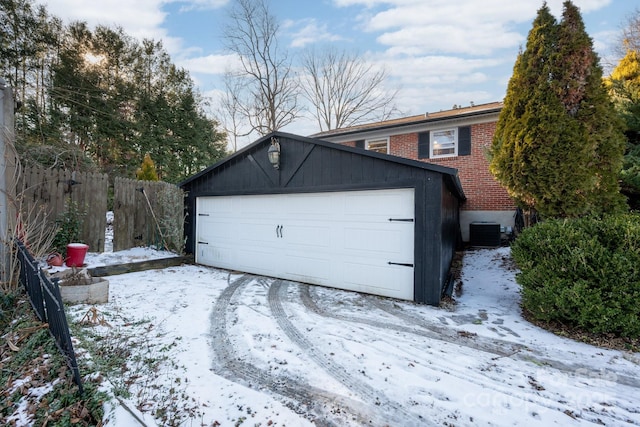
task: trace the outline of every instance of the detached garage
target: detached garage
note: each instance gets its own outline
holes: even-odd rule
[[[313,139],[278,132],[268,135],[180,184],[187,194],[185,231],[187,252],[194,254],[197,263],[301,282],[432,304],[439,303],[459,234],[458,207],[464,196],[455,170],[447,168]]]

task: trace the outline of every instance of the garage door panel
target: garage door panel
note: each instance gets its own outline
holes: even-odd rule
[[[216,214],[229,213],[233,213],[233,200],[225,198],[198,198],[198,212],[201,213]]]
[[[234,208],[234,212],[238,214],[251,216],[260,214],[263,215],[273,215],[281,211],[281,202],[272,196],[235,196],[236,198]]]
[[[402,253],[406,251],[409,242],[406,241],[408,237],[413,238],[406,233],[402,233],[395,230],[385,230],[357,227],[359,228],[345,228],[344,248],[350,250],[359,251],[389,253]],[[409,256],[413,257],[413,252]]]
[[[331,247],[331,228],[327,226],[299,225],[287,225],[285,228],[283,225],[282,234],[282,239],[285,239],[287,245],[292,245],[299,246],[303,248],[321,248],[326,250]]]
[[[364,262],[360,263],[344,263],[345,278],[345,282],[350,285],[355,290],[362,292],[395,298],[408,299],[413,299],[413,288],[408,288],[405,284],[409,281],[413,282],[413,269],[408,267],[391,266],[382,264],[374,264]]]
[[[363,192],[363,194],[347,194],[345,197],[345,213],[349,215],[356,215],[361,218],[376,217],[388,217],[389,215],[398,216],[406,216],[413,217],[414,207],[413,198],[408,198],[405,193],[401,192],[396,193],[390,192],[375,194],[375,192]]]
[[[235,227],[228,227],[229,220],[224,220],[223,218],[202,220],[202,217],[199,221],[197,240],[199,241],[212,242],[218,242],[230,240],[236,238]]]
[[[239,251],[235,266],[231,268],[241,271],[268,276],[276,276],[277,271],[276,266],[272,261],[272,257],[273,251],[260,248],[252,248],[240,251]]]
[[[413,268],[390,265],[390,261],[412,266],[414,254],[414,222],[391,222],[388,218],[412,219],[414,214],[414,189],[395,189],[301,194],[247,196],[224,196],[197,199],[198,221],[196,225],[196,237],[207,242],[209,247],[198,251],[196,261],[203,264],[309,283],[412,300],[414,287]]]
[[[277,229],[278,225],[271,222],[269,223],[255,223],[244,221],[237,226],[238,231],[236,236],[243,244],[264,244],[270,247],[275,245],[278,243],[277,239]]]
[[[288,196],[288,211],[292,214],[301,214],[315,216],[323,216],[330,215],[333,211],[331,204],[327,203],[327,199],[326,195],[320,194],[297,194]]]
[[[216,247],[203,244],[198,244],[197,257],[217,264],[220,267],[229,268],[236,263],[236,251],[231,247],[222,245],[214,246]]]
[[[300,281],[307,283],[320,284],[325,283],[331,278],[332,262],[328,259],[320,259],[312,255],[308,256],[296,255],[290,255],[288,258],[290,262],[285,268],[286,273],[289,275],[288,279]]]

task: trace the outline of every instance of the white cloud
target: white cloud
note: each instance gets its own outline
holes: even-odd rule
[[[334,0],[333,2],[336,6],[341,7],[345,7],[357,5],[362,5],[368,7],[373,7],[377,5],[384,4],[395,3],[392,1],[378,0]],[[398,3],[396,0],[395,4]]]
[[[524,43],[525,39],[520,33],[502,28],[497,28],[491,23],[476,24],[471,28],[465,28],[452,24],[438,24],[416,27],[407,27],[391,32],[386,32],[377,38],[380,43],[389,47],[389,51],[394,54],[405,53],[417,54],[436,53],[459,53],[473,55],[490,55],[498,50],[506,48],[516,48]]]
[[[147,38],[162,42],[164,48],[175,57],[178,65],[190,71],[205,74],[222,74],[229,64],[234,65],[237,61],[227,55],[211,55],[184,59],[190,56],[201,54],[202,49],[195,47],[186,47],[183,38],[169,36],[165,27],[167,14],[162,7],[172,0],[105,0],[97,1],[75,0],[46,0],[45,5],[50,14],[60,18],[66,23],[73,21],[84,21],[91,27],[98,25],[122,27],[126,34],[140,40]],[[225,5],[230,0],[189,0],[175,2],[182,4],[182,10],[205,9],[214,9]]]
[[[320,25],[314,18],[304,19],[305,20],[296,21],[288,20],[284,22],[283,27],[291,33],[290,37],[292,38],[291,47],[303,47],[309,44],[320,42],[331,42],[343,40],[343,37],[330,32],[327,24]]]
[[[140,40],[145,38],[163,41],[163,46],[171,53],[180,51],[183,47],[183,39],[176,37],[170,37],[164,27],[168,14],[162,8],[169,3],[178,3],[182,5],[182,10],[194,10],[217,9],[227,4],[229,0],[134,0],[102,0],[98,1],[76,0],[35,0],[44,4],[51,15],[61,18],[64,22],[79,21],[85,22],[91,27],[98,25],[112,26],[121,26],[128,35]]]
[[[530,20],[535,11],[531,3],[497,1],[463,1],[435,0],[427,2],[396,2],[396,6],[374,14],[366,27],[368,31],[381,32],[378,41],[389,48],[390,52],[419,54],[432,53],[461,53],[475,55],[489,55],[503,48],[514,48],[525,42],[522,34],[514,30],[515,25]]]
[[[377,40],[394,54],[457,53],[476,55],[492,55],[503,49],[512,49],[524,44],[526,32],[522,28],[533,21],[538,10],[542,5],[542,1],[483,0],[458,0],[454,2],[450,0],[390,0],[386,1],[368,0],[334,0],[336,6],[363,6],[369,9],[362,14],[365,30],[374,33],[379,33]],[[609,4],[612,0],[576,0],[575,4],[585,13],[597,10]],[[557,16],[561,14],[563,0],[548,0],[547,2],[552,12]]]
[[[519,47],[526,45],[526,36],[543,0],[513,1],[509,0],[376,0],[334,0],[333,4],[338,7],[357,7],[358,19],[362,29],[375,37],[377,42],[384,50],[380,55],[379,61],[385,63],[393,81],[403,87],[398,104],[405,110],[419,113],[426,108],[436,110],[457,105],[497,101],[502,99]],[[612,0],[573,0],[583,14],[592,13],[610,4]],[[557,18],[561,17],[563,0],[546,0],[550,10]],[[595,38],[597,51],[601,48],[611,34],[600,33]]]
[[[470,0],[459,0],[455,2],[448,0],[433,0],[425,2],[395,2],[393,6],[374,15],[368,28],[373,31],[402,27],[424,26],[442,24],[458,25],[462,28],[467,28],[480,23],[491,22],[497,25],[502,25],[508,22],[521,22],[529,19],[536,10],[532,3],[516,2],[505,2],[501,0],[485,0],[481,2]]]
[[[385,56],[377,58],[376,62],[386,67],[389,72],[390,78],[389,84],[395,84],[401,88],[397,102],[404,114],[418,114],[426,110],[437,111],[448,108],[454,105],[467,105],[471,102],[478,103],[498,101],[502,99],[508,78],[495,71],[499,67],[503,67],[511,59],[500,59],[484,58],[478,59],[441,55],[425,55],[416,57],[405,57]]]
[[[394,58],[389,58],[387,64],[391,76],[406,82],[428,84],[449,84],[454,81],[458,81],[472,83],[478,83],[478,73],[483,74],[481,70],[498,66],[503,65],[502,61],[494,59],[468,59],[452,56],[423,56],[402,59]],[[474,76],[473,81],[469,80],[469,76]]]
[[[217,9],[222,7],[229,3],[229,0],[174,0],[174,2],[182,4],[181,11],[204,10]]]
[[[226,71],[236,69],[240,67],[240,62],[238,57],[234,54],[212,54],[210,55],[181,59],[177,61],[178,65],[188,70],[193,73],[207,74],[212,75],[223,75]]]
[[[315,16],[309,19],[284,21],[281,27],[292,48],[303,47],[311,43],[349,41],[364,51],[368,50],[372,58],[367,58],[386,67],[392,79],[389,83],[397,83],[402,89],[398,105],[409,114],[464,104],[496,101],[502,98],[519,46],[524,46],[533,19],[544,0],[329,0],[337,9],[329,10],[336,16]],[[232,0],[35,0],[44,2],[50,13],[68,22],[72,20],[86,21],[89,25],[118,25],[133,37],[160,40],[179,66],[188,70],[196,83],[205,91],[212,90],[222,73],[238,64],[236,57],[222,54],[214,40],[191,40],[187,46],[185,33],[168,34],[168,10],[216,10]],[[596,51],[602,52],[613,43],[614,34],[608,24],[592,35]],[[597,15],[599,10],[611,4],[613,0],[573,0],[583,14]],[[558,18],[561,14],[563,0],[547,0],[550,9]]]
[[[97,1],[75,0],[46,0],[45,4],[50,14],[61,18],[64,22],[77,21],[84,21],[91,27],[98,25],[112,26],[116,25],[122,27],[128,35],[139,39],[146,38],[152,38],[157,40],[165,38],[167,32],[160,27],[166,18],[166,14],[162,9],[163,0],[105,0]]]

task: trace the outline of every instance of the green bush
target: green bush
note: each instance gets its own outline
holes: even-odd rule
[[[54,250],[66,257],[66,251],[68,243],[77,242],[81,242],[80,234],[81,234],[83,223],[86,212],[81,210],[76,202],[68,201],[66,211],[60,213],[56,221],[57,230],[52,243],[53,250]]]
[[[623,214],[606,216],[600,219],[591,217],[569,220],[549,220],[524,230],[512,245],[512,255],[521,271],[517,276],[517,281],[522,287],[522,306],[538,320],[559,322],[596,333],[612,333],[622,337],[640,338],[640,214]]]

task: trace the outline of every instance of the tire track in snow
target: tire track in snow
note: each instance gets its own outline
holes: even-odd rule
[[[360,424],[365,424],[368,417],[362,415],[358,410],[363,405],[359,402],[343,397],[284,376],[276,376],[243,360],[243,355],[236,353],[228,330],[227,317],[234,294],[242,287],[257,279],[257,277],[245,274],[228,285],[216,302],[211,317],[211,332],[214,361],[213,371],[232,382],[239,383],[259,391],[265,389],[295,402],[282,402],[289,408],[302,415],[313,415],[311,421],[318,426],[344,426],[345,418],[335,414],[345,413],[349,418],[353,418]]]
[[[574,375],[583,375],[588,379],[594,379],[592,373],[592,367],[588,365],[566,363],[558,360],[545,357],[538,351],[525,345],[499,339],[474,335],[458,334],[459,331],[402,311],[396,308],[392,307],[379,297],[368,295],[363,295],[368,302],[383,311],[413,326],[398,325],[362,318],[334,313],[321,309],[314,300],[310,290],[314,285],[301,286],[300,294],[302,302],[306,308],[321,316],[334,318],[339,320],[350,321],[399,332],[408,333],[449,343],[463,346],[501,357],[507,357],[517,360],[533,363],[539,366],[545,366]],[[640,378],[622,374],[615,373],[617,383],[635,388],[640,388]],[[571,359],[573,355],[567,355],[567,360]]]
[[[369,423],[380,426],[389,425],[408,426],[429,425],[429,421],[409,411],[396,402],[390,400],[379,391],[374,389],[365,383],[357,379],[341,366],[336,364],[329,358],[317,351],[314,345],[292,324],[283,308],[281,293],[286,291],[288,284],[283,285],[283,281],[279,279],[272,283],[268,293],[269,305],[276,321],[285,334],[315,362],[330,375],[356,394],[362,397],[365,401],[374,403],[375,406],[370,408]]]
[[[461,335],[456,331],[436,324],[428,324],[408,315],[402,316],[390,309],[378,307],[382,310],[412,325],[417,325],[417,327],[400,325],[369,319],[333,313],[320,308],[310,294],[311,285],[300,285],[300,294],[303,305],[311,311],[321,316],[334,318],[340,320],[364,324],[385,330],[407,333],[475,349],[501,357],[506,357],[528,348],[523,345],[478,336],[468,337]],[[374,305],[378,306],[376,297],[371,297],[367,300]]]
[[[406,313],[398,316],[397,311],[387,306],[385,311],[410,323],[417,323],[422,329],[418,329],[409,326],[397,325],[369,319],[330,312],[321,308],[312,298],[310,290],[313,285],[297,284],[301,301],[305,308],[321,316],[347,322],[363,324],[384,330],[411,334],[452,344],[464,346],[498,356],[491,360],[507,357],[542,366],[546,366],[561,370],[571,375],[577,375],[581,373],[588,379],[592,379],[583,365],[568,366],[562,362],[531,357],[528,353],[520,354],[518,350],[525,349],[533,353],[530,348],[520,345],[516,345],[513,352],[505,352],[501,346],[515,344],[510,342],[496,339],[474,336],[472,340],[440,325],[434,324]],[[495,391],[508,396],[512,394],[508,383],[501,384],[496,382],[489,377],[472,372],[462,374],[452,371],[450,367],[437,362],[431,361],[428,366],[443,373]],[[527,392],[527,397],[512,396],[526,402],[536,404],[551,410],[562,412],[567,408],[561,404],[551,396],[543,396],[533,390]],[[628,419],[621,415],[611,412],[604,413],[592,412],[593,419],[582,416],[583,421],[597,422],[599,417],[607,417],[614,421],[622,423],[629,423]],[[616,382],[633,387],[638,387],[639,381],[629,377],[622,377],[622,381]],[[379,306],[383,304],[376,297],[370,296],[368,300],[373,300],[374,305]],[[551,365],[556,363],[567,368],[563,369]],[[620,408],[633,412],[632,407]],[[494,384],[487,384],[487,380],[491,380]]]
[[[580,364],[573,364],[546,357],[535,349],[519,344],[504,340],[480,336],[466,337],[458,335],[457,331],[424,319],[391,306],[388,302],[374,296],[365,295],[365,298],[373,305],[385,312],[406,322],[437,333],[434,338],[449,342],[466,346],[478,350],[512,358],[516,360],[534,363],[540,366],[545,366],[574,375],[582,375],[588,379],[594,379],[592,366]],[[616,373],[616,382],[620,384],[635,388],[640,388],[640,378],[633,377]],[[518,352],[499,354],[501,353],[491,350],[509,345],[519,348]],[[306,292],[310,302],[316,306],[311,297],[308,288]],[[574,356],[569,353],[565,359],[569,360]],[[521,354],[519,350],[527,350]]]

